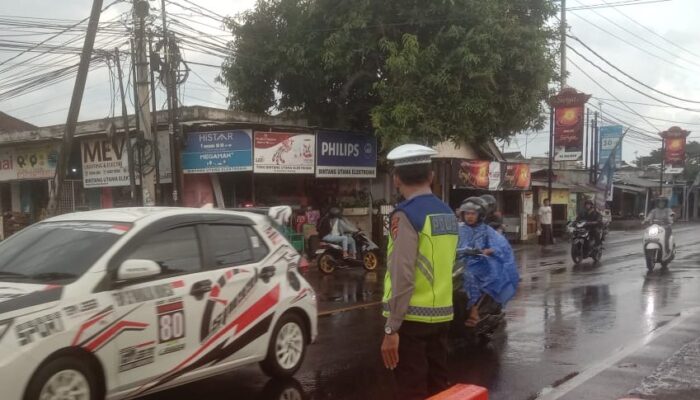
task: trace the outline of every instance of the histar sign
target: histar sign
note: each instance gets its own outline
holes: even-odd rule
[[[375,137],[370,135],[346,132],[319,131],[317,135],[317,156],[316,177],[323,178],[376,178],[377,156],[377,142]]]

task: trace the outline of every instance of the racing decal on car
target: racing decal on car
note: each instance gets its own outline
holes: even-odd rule
[[[5,301],[0,302],[0,314],[47,303],[60,300],[62,295],[63,289],[62,285],[48,289],[34,291]]]
[[[237,295],[232,299],[224,299],[220,298],[221,290],[225,287],[227,283],[237,275],[252,272],[244,268],[234,268],[226,271],[222,274],[213,286],[209,294],[203,315],[200,331],[200,342],[204,341],[222,327],[225,326],[228,319],[238,306],[244,302],[252,291],[258,279],[257,270],[253,270],[253,275],[248,281]],[[218,303],[224,308],[215,316],[213,316]]]
[[[301,290],[293,300],[292,298],[291,304],[294,304],[306,297],[311,293],[312,293],[312,290],[308,288],[305,288]]]
[[[174,289],[184,287],[184,282],[180,280],[172,282],[127,290],[120,292],[111,293],[119,307],[151,301],[173,296],[174,294]]]
[[[46,338],[56,333],[64,331],[64,325],[59,312],[53,312],[53,313],[39,317],[34,319],[17,325],[15,329],[18,337],[20,346],[23,346],[32,343],[37,339],[41,339]]]
[[[282,235],[275,228],[271,226],[267,226],[264,230],[265,235],[269,238],[273,245],[277,245],[281,243],[282,241]]]
[[[14,320],[12,319],[5,319],[7,320],[0,321],[0,341],[9,330],[12,325]]]
[[[74,318],[79,317],[86,313],[94,310],[98,308],[98,301],[95,299],[91,299],[77,304],[65,307],[62,309],[68,318]]]
[[[187,373],[208,365],[215,365],[231,356],[267,332],[270,328],[274,314],[270,314],[256,322],[262,316],[269,312],[278,304],[280,296],[280,285],[278,284],[236,318],[208,339],[192,354],[170,371],[150,383],[144,385],[132,394],[138,395],[171,381]],[[231,335],[220,341],[227,334]],[[251,328],[244,332],[249,327]]]
[[[185,322],[184,305],[182,298],[176,298],[168,302],[164,302],[156,305],[158,328],[158,335],[160,344],[176,341],[185,337]]]
[[[119,372],[125,372],[145,365],[152,364],[155,360],[155,341],[151,341],[119,350]]]
[[[3,301],[17,298],[26,295],[27,293],[26,291],[20,288],[12,287],[0,287],[0,301]]]
[[[144,331],[150,324],[142,322],[125,320],[127,316],[142,306],[138,305],[120,317],[116,318],[114,321],[84,340],[80,341],[84,333],[98,322],[103,320],[106,316],[110,315],[113,311],[111,307],[104,310],[89,320],[82,324],[82,325],[73,341],[73,346],[77,345],[91,352],[96,352],[111,342],[125,332],[138,331]]]

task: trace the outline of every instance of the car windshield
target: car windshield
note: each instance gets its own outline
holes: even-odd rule
[[[128,223],[92,222],[52,222],[35,224],[19,232],[0,244],[0,281],[61,282],[72,281],[78,278],[90,268],[92,264],[124,234],[131,228]]]

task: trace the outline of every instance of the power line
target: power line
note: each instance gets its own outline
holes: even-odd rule
[[[601,8],[613,8],[626,6],[652,4],[671,1],[669,0],[628,0],[626,1],[619,1],[615,3],[610,3],[587,5],[583,5],[585,6],[567,8],[567,11],[573,11],[594,9]]]
[[[644,38],[624,27],[598,11],[593,8],[592,12],[607,21],[611,24],[615,26],[619,29],[629,34],[647,44],[658,49],[667,54],[671,56],[679,59],[695,66],[700,67],[700,63],[690,60],[685,59],[676,53],[674,53]]]
[[[659,99],[648,94],[632,86],[616,77],[609,72],[605,70],[594,62],[584,56],[574,48],[568,45],[566,46],[582,58],[587,62],[605,74],[619,83],[640,94],[651,99],[663,104],[669,105],[674,107],[680,109],[693,112],[700,112],[700,109],[693,109],[685,107],[678,106]],[[608,93],[612,96],[609,91]]]
[[[580,16],[581,15],[573,14],[576,17],[593,26],[607,34],[640,51],[664,62],[668,64],[687,71],[692,72],[698,72],[683,66],[675,63],[665,58],[651,52],[607,30],[592,22],[587,19]]]
[[[655,120],[665,122],[681,125],[693,125],[700,126],[700,122],[686,122],[664,119],[645,115],[645,118],[647,118],[651,120]],[[627,110],[614,104],[613,104],[606,102],[602,102],[605,104],[610,107],[626,112],[630,113],[631,112]]]
[[[649,85],[639,80],[622,70],[618,67],[613,64],[604,57],[598,53],[585,43],[577,37],[572,35],[567,35],[567,37],[573,39],[579,43],[592,53],[603,61],[611,67],[631,80],[644,87],[657,93],[680,101],[698,104],[700,104],[700,101],[690,100],[682,98],[660,91]]]

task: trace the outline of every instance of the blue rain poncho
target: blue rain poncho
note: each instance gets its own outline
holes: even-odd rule
[[[475,226],[463,225],[459,227],[459,241],[458,248],[494,249],[494,253],[490,256],[470,256],[460,255],[459,260],[464,263],[464,288],[469,297],[468,307],[472,307],[476,303],[483,293],[490,295],[495,301],[503,306],[515,295],[520,280],[516,261],[511,246],[504,236],[485,224],[481,223]]]

